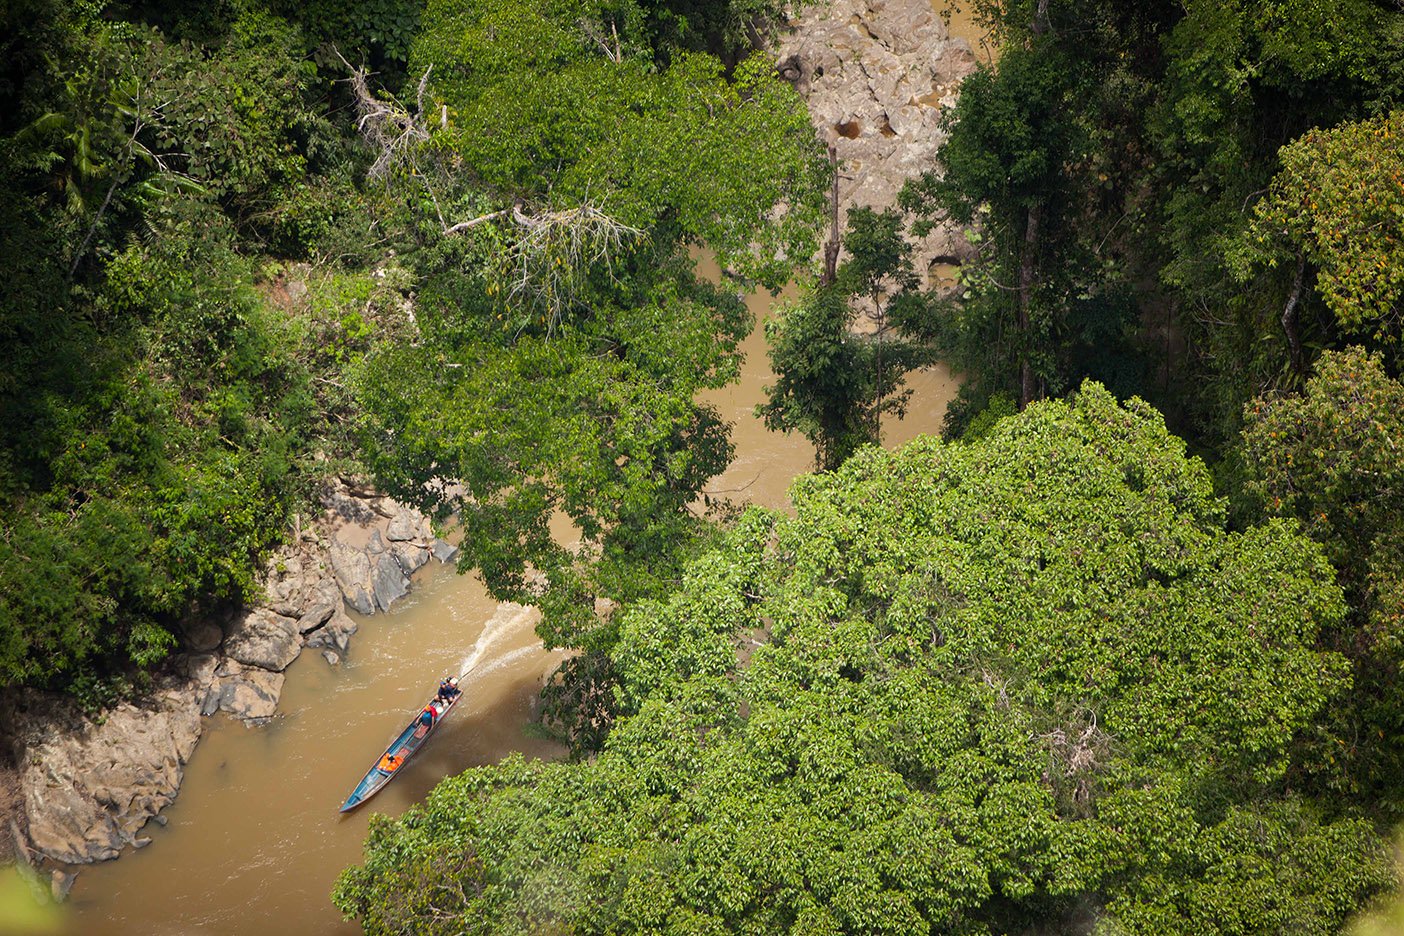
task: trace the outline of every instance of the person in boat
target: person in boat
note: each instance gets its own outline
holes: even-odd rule
[[[387,752],[381,759],[378,765],[379,769],[388,773],[392,773],[399,768],[403,762],[403,757]]]
[[[441,681],[437,694],[436,699],[446,702],[451,701],[462,693],[458,685],[459,681],[456,676],[450,676]]]

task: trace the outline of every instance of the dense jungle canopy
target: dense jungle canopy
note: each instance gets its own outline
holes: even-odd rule
[[[1143,402],[1120,407],[1105,389],[1086,383],[1073,402],[1043,402],[969,446],[922,439],[893,454],[868,447],[835,472],[796,483],[794,519],[748,511],[719,548],[693,562],[675,594],[628,611],[615,650],[625,717],[592,762],[543,765],[513,761],[444,781],[424,809],[373,828],[366,865],[344,875],[336,899],[374,932],[395,932],[410,918],[437,932],[873,933],[1071,931],[1096,907],[1127,932],[1192,933],[1244,924],[1249,932],[1327,932],[1386,876],[1378,839],[1362,818],[1323,811],[1304,794],[1293,741],[1349,684],[1347,661],[1317,644],[1345,610],[1321,549],[1283,521],[1231,533],[1207,472]]]
[[[547,696],[547,725],[572,746],[569,763],[508,762],[446,779],[423,808],[374,825],[364,865],[346,871],[334,899],[370,932],[1338,932],[1391,887],[1390,830],[1404,818],[1404,357],[1404,10],[1392,0],[975,1],[1001,52],[964,82],[937,159],[908,181],[899,210],[851,212],[844,232],[828,230],[829,165],[802,101],[763,48],[787,14],[774,0],[222,0],[210,3],[12,0],[0,10],[0,507],[0,690],[59,688],[95,711],[142,690],[177,645],[180,621],[256,597],[260,567],[330,475],[357,474],[463,531],[461,571],[481,576],[494,597],[540,604],[543,640],[574,652]],[[793,282],[801,297],[766,327],[776,378],[764,419],[813,443],[818,471],[793,486],[793,516],[731,510],[700,495],[732,457],[728,425],[697,393],[734,381],[751,319],[737,291]],[[944,438],[879,450],[881,415],[902,408],[902,375],[937,358],[963,375]],[[954,293],[928,291],[903,236],[955,224],[975,246]],[[720,286],[697,277],[695,251],[711,251],[729,274]],[[581,532],[580,549],[562,549],[547,527],[561,513]],[[858,308],[880,311],[883,345],[853,330]],[[843,261],[825,266],[820,246],[838,233]]]

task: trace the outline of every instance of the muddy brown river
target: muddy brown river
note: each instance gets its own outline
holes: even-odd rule
[[[545,651],[534,632],[531,614],[500,614],[477,580],[433,563],[415,577],[413,591],[389,614],[357,619],[361,626],[342,665],[331,668],[317,653],[305,653],[291,666],[276,720],[253,729],[220,716],[208,720],[177,800],[163,813],[168,825],[147,824],[151,845],[110,862],[81,869],[69,899],[66,931],[92,936],[107,934],[350,934],[360,929],[342,919],[328,897],[338,872],[358,861],[371,812],[398,815],[446,776],[520,750],[530,757],[560,757],[561,748],[530,733],[538,691],[561,657]],[[740,385],[707,396],[735,426],[736,461],[708,490],[742,501],[782,508],[790,479],[812,467],[813,451],[805,439],[769,433],[751,413],[771,378],[760,326],[744,346],[748,356]],[[363,810],[343,817],[337,808],[365,770],[445,674],[468,668],[464,701],[402,775]],[[915,393],[907,419],[884,424],[885,444],[898,444],[922,432],[936,432],[956,382],[939,366],[911,377]],[[747,299],[759,319],[782,300],[763,294]]]

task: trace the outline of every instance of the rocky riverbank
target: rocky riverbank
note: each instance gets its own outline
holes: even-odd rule
[[[174,799],[206,719],[222,713],[255,726],[275,717],[287,667],[305,650],[318,651],[328,664],[338,664],[357,628],[347,609],[363,614],[387,611],[408,591],[412,574],[430,560],[453,561],[455,548],[434,537],[424,517],[354,482],[343,480],[324,491],[322,516],[296,531],[292,543],[269,561],[262,604],[221,618],[193,620],[181,630],[182,648],[146,698],[89,719],[64,696],[30,691],[0,698],[0,819],[5,827],[0,851],[72,864],[104,860],[148,842],[140,830]],[[853,206],[892,207],[905,180],[931,168],[944,136],[940,122],[962,79],[975,69],[976,58],[966,41],[952,38],[929,4],[910,0],[835,0],[812,8],[787,25],[774,51],[779,70],[805,97],[818,134],[836,148],[841,215]],[[959,230],[937,230],[917,245],[917,261],[933,282],[973,253]],[[54,880],[59,893],[72,881],[60,871]],[[3,815],[7,796],[12,816]]]
[[[935,167],[935,153],[947,138],[941,125],[945,111],[956,102],[960,82],[976,69],[977,59],[967,40],[951,36],[944,21],[925,0],[834,0],[803,8],[801,15],[787,23],[773,52],[780,74],[794,85],[805,100],[819,137],[833,146],[838,162],[840,226],[851,207],[864,206],[880,211],[894,206],[904,182]],[[914,262],[934,286],[949,277],[949,269],[970,259],[974,250],[957,227],[940,228],[915,243]]]
[[[204,719],[222,712],[255,727],[275,717],[287,668],[305,649],[318,650],[329,665],[338,664],[357,628],[347,608],[364,615],[387,611],[409,591],[412,574],[434,558],[446,563],[456,559],[457,548],[435,537],[425,516],[345,479],[327,487],[322,494],[323,513],[269,560],[265,573],[263,603],[220,618],[190,620],[181,629],[182,646],[146,696],[89,719],[70,698],[54,693],[23,691],[0,698],[1,743],[14,766],[7,779],[13,814],[5,832],[15,856],[78,864],[115,858],[128,846],[140,848],[151,841],[140,833],[148,821],[162,822],[161,810],[176,798],[186,765],[201,735]],[[60,872],[54,879],[56,892],[65,891],[71,879]]]

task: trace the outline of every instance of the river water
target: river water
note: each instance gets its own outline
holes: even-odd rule
[[[277,719],[254,729],[221,717],[208,720],[177,800],[142,832],[152,843],[113,862],[81,868],[59,930],[87,936],[190,933],[335,934],[359,932],[331,906],[328,895],[339,870],[357,861],[372,811],[397,815],[424,797],[442,777],[519,752],[544,759],[562,756],[561,747],[531,732],[540,688],[563,657],[540,646],[531,612],[504,614],[475,578],[432,564],[415,576],[414,590],[391,614],[359,619],[361,629],[341,666],[329,667],[317,653],[306,653],[289,668]],[[812,467],[813,451],[804,439],[769,433],[752,413],[771,379],[760,325],[742,347],[747,355],[739,385],[704,396],[734,423],[735,461],[707,490],[713,496],[784,509],[789,481]],[[376,755],[426,699],[441,675],[468,670],[464,700],[416,760],[364,810],[342,817],[336,808]],[[940,366],[908,376],[914,392],[908,416],[883,426],[884,443],[891,446],[939,429],[944,410],[958,385]],[[983,60],[995,57],[965,4],[931,0],[932,6]],[[748,296],[747,303],[760,321],[793,294]],[[0,935],[27,925],[11,918],[0,918]],[[704,258],[701,271],[715,280],[718,270]]]
[[[973,7],[973,0],[930,0],[933,10],[944,19],[951,37],[965,39],[980,61],[991,63],[998,59],[998,51],[986,31],[976,22]]]
[[[391,614],[364,618],[343,664],[333,669],[316,652],[306,652],[290,667],[276,720],[254,729],[222,716],[206,720],[206,732],[190,761],[179,797],[165,812],[168,826],[146,825],[153,844],[114,861],[81,870],[69,899],[78,932],[95,934],[262,933],[356,933],[360,928],[343,922],[327,896],[340,869],[357,860],[371,810],[397,814],[424,797],[437,780],[470,766],[493,762],[514,749],[539,757],[560,756],[556,745],[524,735],[543,679],[560,660],[540,647],[530,614],[500,616],[477,580],[431,562]],[[411,765],[364,810],[342,817],[337,807],[377,755],[431,693],[442,675],[459,671],[476,649],[479,660],[463,684],[465,698]]]
[[[93,936],[140,934],[353,934],[360,931],[331,905],[328,894],[341,869],[358,861],[371,812],[399,815],[447,775],[520,751],[530,757],[559,758],[563,749],[531,732],[540,688],[562,658],[540,646],[531,613],[502,613],[475,578],[432,563],[415,576],[414,589],[390,614],[357,619],[361,627],[340,667],[329,667],[317,653],[306,653],[290,667],[276,720],[254,729],[220,716],[208,720],[177,800],[163,813],[167,826],[150,823],[143,832],[153,843],[113,861],[81,869],[67,906],[65,931]],[[784,509],[789,481],[813,466],[813,450],[804,438],[770,433],[752,413],[771,378],[760,324],[743,346],[746,356],[740,384],[703,397],[734,423],[735,460],[707,489],[713,496]],[[363,810],[343,817],[336,809],[376,755],[426,699],[443,674],[463,671],[471,661],[464,701],[402,775]],[[958,385],[940,365],[908,376],[913,395],[907,418],[883,424],[883,442],[890,447],[940,428],[942,416]],[[965,5],[931,0],[933,7],[982,59],[994,57]],[[777,297],[750,295],[746,301],[759,320],[795,295],[791,289]],[[703,257],[700,271],[715,280],[717,268]]]
[[[340,870],[358,861],[371,812],[399,815],[445,776],[520,751],[531,757],[561,757],[560,747],[531,733],[538,691],[561,658],[540,646],[531,613],[501,614],[476,579],[432,563],[415,576],[413,591],[389,614],[357,619],[361,626],[342,665],[332,668],[315,652],[304,653],[290,668],[276,720],[254,729],[220,716],[208,720],[177,800],[164,812],[166,827],[150,822],[143,832],[153,843],[114,861],[81,869],[68,903],[68,931],[86,936],[189,933],[336,934],[360,932],[330,904],[329,893]],[[783,508],[789,480],[812,467],[813,451],[805,439],[769,433],[751,413],[771,379],[760,325],[744,346],[747,356],[740,385],[706,396],[735,426],[736,460],[708,491],[740,501]],[[459,672],[471,661],[464,699],[406,771],[363,810],[343,817],[337,807],[374,759],[447,673]],[[914,396],[907,419],[884,425],[884,442],[890,445],[939,429],[944,408],[957,386],[943,367],[911,375]],[[759,320],[794,293],[751,295],[748,304]],[[703,260],[703,275],[718,274]]]

